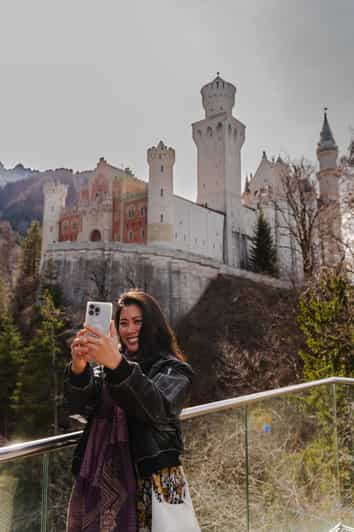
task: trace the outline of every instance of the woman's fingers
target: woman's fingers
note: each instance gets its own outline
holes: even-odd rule
[[[110,323],[110,337],[116,338],[118,336],[117,331],[115,326],[115,322],[112,320]]]
[[[84,330],[86,334],[89,333],[90,333],[99,338],[106,336],[100,331],[99,330],[92,327],[86,324],[84,324]]]

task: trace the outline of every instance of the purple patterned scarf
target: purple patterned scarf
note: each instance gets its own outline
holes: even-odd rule
[[[101,407],[99,412],[93,419],[84,456],[79,475],[75,481],[68,509],[67,532],[137,532],[136,503],[136,481],[129,447],[127,423],[124,411],[113,402],[105,386],[103,386]]]

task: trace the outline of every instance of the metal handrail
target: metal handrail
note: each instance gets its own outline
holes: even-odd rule
[[[235,408],[259,401],[303,391],[315,387],[333,384],[345,384],[354,385],[354,378],[333,377],[323,379],[279,388],[262,392],[259,392],[225,400],[218,401],[192,407],[185,408],[182,412],[180,418],[182,421],[196,417]],[[77,443],[83,431],[78,431],[27,442],[17,443],[6,446],[0,448],[0,463],[23,457],[33,456],[73,446]]]

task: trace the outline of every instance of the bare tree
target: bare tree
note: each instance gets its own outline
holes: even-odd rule
[[[279,187],[272,192],[272,203],[276,213],[280,229],[284,233],[289,235],[289,240],[295,242],[295,251],[301,256],[304,279],[310,278],[319,268],[323,267],[343,271],[347,246],[349,254],[352,242],[345,242],[343,236],[343,225],[342,208],[339,199],[320,197],[316,181],[314,167],[303,158],[298,162],[289,162],[279,165]],[[346,225],[354,227],[354,217],[353,209],[347,208],[347,214]],[[353,217],[349,217],[350,211]]]
[[[278,172],[280,172],[278,189],[272,194],[272,201],[274,208],[277,213],[278,222],[282,231],[288,232],[291,238],[295,243],[295,248],[302,258],[303,272],[305,277],[310,277],[314,271],[318,254],[318,223],[321,212],[323,208],[318,202],[314,178],[314,167],[303,159],[299,163],[291,162],[281,165]]]

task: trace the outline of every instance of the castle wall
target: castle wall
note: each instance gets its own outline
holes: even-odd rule
[[[214,259],[218,261],[223,261],[223,243],[224,221],[224,215],[205,208],[177,196],[173,196],[174,210],[173,247],[184,251],[191,252]]]
[[[219,274],[230,274],[279,287],[287,288],[287,284],[281,281],[242,270],[237,270],[213,260],[186,253],[149,246],[137,246],[114,243],[91,242],[87,243],[74,242],[64,243],[51,245],[44,258],[44,270],[47,260],[52,259],[56,267],[58,281],[63,291],[66,301],[77,311],[82,311],[83,319],[86,300],[90,298],[111,300],[115,301],[119,294],[133,287],[138,287],[154,295],[161,305],[169,320],[173,323],[189,312],[199,299],[211,280]]]

